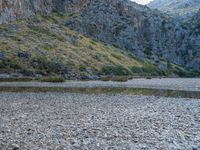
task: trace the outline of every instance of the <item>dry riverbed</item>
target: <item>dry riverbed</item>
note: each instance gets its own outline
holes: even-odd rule
[[[200,149],[200,99],[169,98],[149,96],[138,96],[119,94],[75,94],[55,92],[34,93],[30,92],[13,93],[2,92],[0,95],[0,150],[11,150],[15,147],[21,150],[36,150],[40,149],[44,150],[49,149],[56,150],[80,150],[84,149],[93,150],[116,150],[157,149],[171,149],[194,150]]]

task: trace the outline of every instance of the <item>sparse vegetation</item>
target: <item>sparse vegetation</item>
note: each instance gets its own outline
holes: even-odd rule
[[[129,66],[141,66],[144,64],[136,59],[131,57],[127,51],[123,53],[118,49],[114,47],[83,36],[73,31],[68,28],[63,24],[63,19],[64,19],[70,16],[60,15],[56,14],[58,13],[53,13],[51,16],[39,15],[34,16],[28,19],[16,21],[10,23],[6,26],[4,25],[0,25],[0,28],[9,33],[7,37],[0,34],[1,39],[0,44],[0,52],[4,54],[5,59],[0,61],[0,69],[1,73],[4,70],[11,72],[17,71],[22,72],[26,72],[26,70],[31,70],[31,73],[40,73],[43,75],[51,75],[52,73],[57,74],[65,73],[70,70],[78,74],[82,72],[89,75],[98,73],[99,74],[106,75],[110,74],[117,75],[123,75],[132,74],[129,70]],[[19,47],[23,53],[29,53],[29,59],[18,58],[17,55]],[[15,30],[9,29],[9,26],[15,26],[18,28]],[[14,38],[10,38],[11,35],[16,37]],[[51,29],[49,26],[51,23]],[[111,68],[111,71],[108,70]]]
[[[129,80],[129,76],[101,76],[101,81],[108,81],[121,82],[125,82]]]
[[[65,82],[65,79],[63,77],[59,76],[47,76],[49,77],[44,77],[39,81],[44,82],[51,82],[56,83],[61,82]]]
[[[131,73],[128,69],[122,66],[118,65],[116,66],[104,66],[102,69],[102,73],[105,75],[116,75],[117,76],[130,75]]]
[[[145,47],[144,52],[147,56],[151,56],[152,54],[152,49],[150,48],[146,48]]]
[[[24,68],[17,62],[17,61],[13,59],[14,60],[10,59],[3,59],[5,60],[1,60],[0,63],[0,68],[1,70],[6,69],[11,69],[16,70]]]
[[[128,81],[128,76],[115,76],[111,78],[111,81],[120,82],[124,82]]]
[[[0,78],[0,82],[28,82],[34,80],[31,78],[25,77],[15,78],[11,77],[13,78]]]
[[[101,76],[100,80],[103,81],[110,81],[110,77],[106,76]]]
[[[63,20],[71,16],[60,15],[54,12],[51,16],[39,15],[34,16],[28,19],[11,22],[5,26],[4,24],[0,25],[0,29],[7,33],[7,37],[0,33],[0,50],[1,54],[0,61],[0,72],[19,72],[30,76],[34,74],[40,74],[44,76],[50,76],[56,74],[58,75],[72,72],[76,74],[84,74],[84,76],[97,74],[107,76],[125,76],[140,75],[144,76],[151,75],[162,75],[158,68],[150,63],[150,62],[146,63],[140,60],[130,53],[124,50],[123,51],[115,47],[86,37],[68,28],[63,24]],[[149,57],[152,53],[152,50],[148,48],[144,51]],[[23,54],[28,54],[27,59],[18,55],[19,52],[23,52]],[[17,27],[14,31],[12,28],[13,26]],[[181,74],[179,70],[175,73]]]

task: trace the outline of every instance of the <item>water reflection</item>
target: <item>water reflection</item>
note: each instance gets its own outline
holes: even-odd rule
[[[172,90],[156,89],[138,88],[119,88],[115,87],[111,88],[104,87],[98,88],[72,88],[54,87],[12,87],[0,87],[0,92],[64,92],[73,93],[92,94],[119,94],[138,95],[155,96],[168,97],[172,97],[189,98],[193,98],[200,99],[200,92],[196,91],[184,91]]]

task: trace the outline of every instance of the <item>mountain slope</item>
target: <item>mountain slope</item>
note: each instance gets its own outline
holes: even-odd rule
[[[106,75],[153,75],[160,75],[164,73],[149,62],[147,63],[137,59],[129,52],[120,50],[116,48],[88,38],[64,26],[64,20],[70,16],[62,16],[56,13],[54,13],[49,16],[45,15],[37,15],[30,18],[12,22],[0,25],[0,73],[12,73],[16,72],[31,76],[60,74],[65,76],[68,79],[80,79],[91,78],[95,76]],[[177,68],[173,69],[177,71]]]
[[[183,58],[182,53],[185,53],[186,49],[184,46],[183,39],[187,31],[183,30],[177,23],[174,19],[167,15],[163,14],[158,11],[149,9],[148,7],[142,6],[127,0],[110,0],[109,2],[106,0],[97,1],[93,1],[86,6],[83,10],[78,13],[71,14],[74,16],[66,21],[66,25],[72,29],[82,33],[89,36],[93,38],[118,47],[122,49],[127,49],[133,53],[138,57],[145,60],[147,59],[152,60],[155,64],[159,65],[163,61],[169,61],[176,64],[187,66],[187,58]],[[193,69],[193,66],[189,67]],[[200,71],[200,68],[196,69]]]
[[[156,9],[155,8],[165,12],[167,12],[176,16],[178,15],[181,16],[190,16],[197,12],[200,8],[200,1],[198,0],[155,0],[151,2],[148,5],[148,7],[152,8]]]
[[[67,0],[34,0],[28,0],[24,1],[20,0],[5,0],[0,2],[1,11],[0,19],[0,23],[8,23],[1,25],[1,36],[1,70],[6,71],[12,70],[13,60],[19,65],[31,66],[31,70],[36,73],[42,71],[41,73],[45,75],[49,72],[66,74],[73,72],[78,76],[82,73],[88,75],[109,73],[107,74],[128,74],[139,73],[166,74],[172,72],[176,73],[183,69],[175,65],[187,66],[189,70],[193,69],[199,71],[200,67],[196,65],[199,61],[192,62],[192,57],[186,55],[188,52],[184,42],[188,40],[188,33],[185,29],[181,28],[173,18],[156,10],[152,10],[145,6],[139,5],[128,0],[98,0],[94,1],[88,0],[75,0],[71,1]],[[192,49],[192,53],[196,53],[197,49]],[[11,59],[5,60],[5,54]],[[16,66],[22,71],[23,67]],[[44,55],[46,58],[37,58]],[[50,66],[46,64],[53,64],[53,68]],[[137,56],[137,60],[136,58],[129,55]],[[26,53],[29,51],[34,54]],[[62,68],[58,71],[56,68]],[[37,57],[35,62],[35,56]]]

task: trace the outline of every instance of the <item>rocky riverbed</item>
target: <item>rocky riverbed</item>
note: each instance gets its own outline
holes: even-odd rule
[[[172,149],[191,150],[200,149],[200,99],[166,98],[150,96],[137,96],[114,94],[102,94],[98,95],[90,94],[75,94],[54,92],[38,93],[10,93],[4,92],[0,94],[0,150],[8,150],[17,149],[26,150],[50,149],[55,150],[80,150],[84,149],[93,150],[115,150],[156,149]]]

